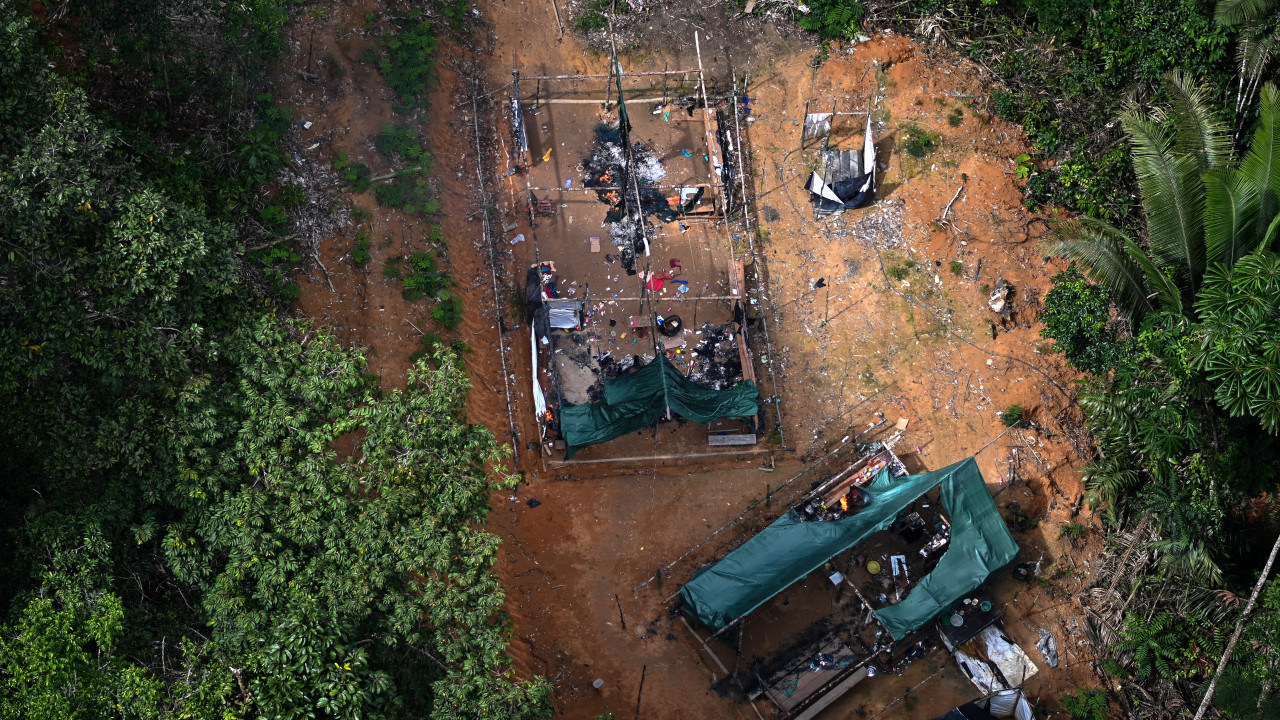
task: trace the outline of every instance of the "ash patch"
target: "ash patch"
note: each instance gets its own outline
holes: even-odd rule
[[[595,128],[595,139],[590,156],[582,162],[585,175],[583,182],[584,187],[596,190],[597,199],[609,207],[603,222],[612,224],[610,236],[616,246],[642,253],[645,239],[642,216],[654,215],[665,224],[677,218],[663,193],[654,186],[666,176],[666,171],[657,157],[642,142],[633,142],[630,152],[635,163],[634,173],[629,170],[620,126],[602,123]],[[639,213],[635,208],[638,187]],[[635,178],[635,189],[630,183],[632,173]]]
[[[888,200],[881,200],[872,211],[844,230],[843,234],[865,245],[895,248],[903,246],[902,229],[903,212],[901,203]]]
[[[736,341],[728,324],[712,325],[708,323],[701,326],[702,338],[690,355],[693,365],[688,378],[695,383],[715,390],[723,390],[735,384],[742,374],[742,368]]]
[[[620,359],[616,359],[607,353],[600,353],[595,358],[599,366],[602,378],[615,379],[637,365],[637,356],[633,355],[629,355],[625,356]]]

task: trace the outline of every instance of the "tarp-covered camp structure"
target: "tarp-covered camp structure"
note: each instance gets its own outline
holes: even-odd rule
[[[869,114],[868,116],[862,150],[824,150],[822,169],[813,171],[805,187],[811,194],[818,214],[834,214],[844,210],[860,208],[870,204],[875,200],[876,182],[876,152]]]
[[[865,508],[852,516],[832,521],[807,521],[793,509],[712,566],[705,568],[680,589],[685,611],[711,629],[719,629],[748,614],[837,555],[860,544],[878,532],[887,529],[904,509],[928,491],[940,485],[940,502],[952,520],[950,544],[933,571],[924,577],[901,602],[875,611],[879,620],[896,641],[916,630],[982,583],[990,573],[1013,560],[1019,549],[1002,520],[973,457],[939,470],[895,479],[885,468],[862,492],[869,498]]]
[[[656,359],[632,373],[604,381],[604,401],[562,408],[560,418],[560,429],[567,446],[567,459],[583,447],[607,441],[653,424],[668,411],[695,422],[709,423],[716,419],[754,417],[759,412],[759,392],[753,381],[747,380],[731,388],[716,390],[698,385],[687,378],[661,354]]]

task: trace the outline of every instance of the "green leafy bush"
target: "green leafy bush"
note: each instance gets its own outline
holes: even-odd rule
[[[448,275],[439,269],[436,257],[430,253],[420,252],[414,252],[409,257],[410,275],[402,280],[402,295],[406,300],[415,301],[425,296],[437,296],[451,283]]]
[[[1024,419],[1024,409],[1021,405],[1013,404],[998,414],[1003,424],[1008,427],[1015,427],[1022,423]]]
[[[1106,373],[1122,360],[1129,351],[1130,343],[1120,339],[1111,321],[1111,301],[1109,295],[1100,287],[1088,281],[1074,263],[1054,276],[1052,289],[1044,295],[1040,319],[1046,326],[1040,330],[1040,337],[1054,339],[1054,350],[1062,352],[1069,364],[1080,370],[1100,375]]]
[[[909,123],[902,128],[903,137],[901,143],[901,147],[905,152],[913,157],[922,158],[936,150],[941,140],[941,136],[914,123]]]
[[[453,295],[446,295],[431,312],[433,320],[440,326],[449,330],[456,329],[461,323],[463,308],[461,299]]]
[[[371,255],[369,251],[371,246],[370,233],[367,227],[361,227],[357,231],[351,258],[354,265],[359,268],[365,267],[371,259]]]
[[[301,184],[291,183],[285,185],[282,189],[280,199],[285,208],[294,208],[299,206],[306,202],[307,197],[305,189]]]
[[[583,33],[587,33],[605,29],[608,25],[607,18],[601,12],[594,10],[586,10],[574,20],[574,24],[577,29]]]
[[[1067,693],[1062,696],[1062,705],[1074,720],[1107,720],[1107,707],[1106,694],[1099,690],[1082,688],[1073,693]]]
[[[964,271],[964,264],[960,261],[951,261],[949,266],[952,274],[958,276],[962,275]]]
[[[397,19],[398,34],[385,42],[382,48],[382,55],[378,60],[378,68],[400,101],[396,111],[408,112],[425,106],[425,92],[437,82],[434,73],[434,53],[437,47],[437,41],[431,23],[424,21],[418,21],[412,16]]]
[[[798,23],[801,28],[815,33],[823,40],[851,39],[857,35],[861,28],[861,21],[865,13],[865,7],[856,0],[813,0],[804,4],[809,11],[798,16]]]
[[[420,162],[431,157],[421,144],[419,135],[415,130],[389,124],[384,126],[374,140],[375,149],[387,157],[400,160],[406,163],[416,165]]]
[[[396,182],[379,183],[374,189],[374,195],[380,205],[385,207],[400,208],[404,208],[407,202],[409,193],[406,183]]]
[[[282,207],[277,205],[269,205],[259,209],[259,217],[265,226],[273,230],[278,230],[288,222],[288,215]]]
[[[354,193],[361,193],[366,192],[370,186],[372,175],[369,167],[365,164],[352,162],[343,153],[335,153],[334,166],[342,175]]]
[[[452,29],[456,32],[463,32],[468,29],[467,22],[469,16],[468,7],[468,0],[448,0],[442,3],[442,12]]]
[[[439,333],[433,332],[425,332],[421,338],[419,348],[412,353],[410,357],[413,362],[417,362],[421,360],[431,360],[444,345],[443,341]]]
[[[1089,4],[1070,0],[1019,0],[1011,3],[980,0],[920,0],[912,4],[917,14],[944,13],[949,17],[948,32],[966,54],[989,64],[1004,82],[990,93],[990,108],[1000,116],[1022,125],[1033,145],[1035,159],[1057,161],[1043,171],[1033,172],[1025,188],[1028,207],[1055,204],[1082,213],[1132,226],[1138,222],[1136,205],[1130,202],[1136,179],[1111,156],[1118,147],[1123,155],[1122,133],[1112,122],[1131,97],[1142,103],[1163,99],[1158,81],[1166,71],[1178,69],[1200,78],[1229,96],[1237,90],[1231,60],[1233,30],[1213,22],[1214,3],[1206,0],[1103,0]]]
[[[1264,250],[1244,256],[1231,268],[1221,264],[1208,269],[1196,306],[1202,321],[1193,331],[1198,341],[1191,360],[1193,366],[1206,372],[1213,388],[1213,394],[1219,405],[1232,417],[1253,416],[1272,435],[1280,434],[1280,255]]]
[[[239,228],[258,218],[273,152],[263,153],[253,173],[239,163],[242,110],[260,111],[251,91],[267,80],[261,47],[276,41],[289,7],[277,1],[203,4],[196,24],[144,3],[101,0],[61,8],[90,67],[64,75],[44,52],[43,29],[21,0],[0,0],[0,228],[9,256],[0,285],[0,440],[0,475],[21,492],[6,492],[0,519],[5,580],[0,589],[0,717],[474,717],[479,707],[507,720],[549,720],[548,684],[518,680],[505,653],[510,630],[494,565],[499,538],[483,529],[494,491],[514,487],[516,478],[503,472],[506,449],[488,430],[465,421],[466,376],[445,348],[435,364],[410,367],[403,389],[379,393],[366,366],[366,353],[307,320],[289,320],[259,289],[270,282],[281,299],[297,298],[290,269],[299,256],[284,243],[244,252]],[[290,114],[281,112],[257,126],[263,150]],[[161,121],[170,97],[184,122]],[[147,120],[130,117],[138,105],[150,106]]]

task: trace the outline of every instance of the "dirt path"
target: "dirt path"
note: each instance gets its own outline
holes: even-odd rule
[[[1074,599],[1097,555],[1097,536],[1069,537],[1063,523],[1091,523],[1088,510],[1073,516],[1079,488],[1070,392],[1072,377],[1055,357],[1039,352],[1037,302],[1056,266],[1043,263],[1035,238],[1044,226],[1022,208],[1014,157],[1026,149],[1019,130],[980,112],[988,81],[971,65],[900,38],[878,38],[812,67],[813,45],[758,24],[699,21],[703,57],[711,83],[750,71],[754,194],[765,292],[757,298],[773,332],[774,355],[757,348],[757,358],[778,373],[786,446],[769,472],[759,464],[597,466],[545,473],[526,444],[535,431],[527,407],[529,351],[513,332],[499,333],[512,278],[531,260],[529,244],[499,247],[496,283],[482,233],[471,90],[473,59],[485,63],[485,95],[477,101],[498,226],[522,225],[515,178],[505,175],[503,108],[515,57],[526,73],[602,72],[608,61],[571,35],[561,36],[551,1],[483,0],[475,5],[491,34],[443,41],[439,78],[423,128],[434,156],[448,266],[466,309],[461,327],[445,339],[462,339],[474,350],[465,358],[474,386],[466,410],[504,441],[511,440],[507,395],[513,399],[519,464],[531,483],[496,497],[490,527],[505,538],[499,563],[514,624],[512,652],[519,672],[550,677],[562,717],[755,717],[711,690],[712,675],[722,673],[663,604],[705,557],[694,557],[637,593],[632,589],[815,459],[876,422],[910,421],[902,449],[913,469],[934,469],[975,453],[1000,507],[1033,519],[1016,533],[1025,561],[1044,560],[1045,581],[1026,586],[1001,577],[992,588],[1012,634],[1043,667],[1033,647],[1041,627],[1057,636],[1065,664],[1028,682],[1030,694],[1053,704],[1064,690],[1094,681]],[[337,328],[346,340],[374,348],[369,364],[387,387],[399,387],[423,331],[435,332],[424,303],[409,303],[381,269],[388,258],[430,248],[430,222],[381,208],[368,193],[348,200],[370,211],[371,262],[362,270],[350,262],[356,225],[319,247],[329,277],[317,270],[302,280],[301,311]],[[313,125],[301,139],[321,158],[341,152],[381,173],[389,169],[370,143],[383,124],[395,120],[390,91],[361,54],[375,41],[364,19],[377,3],[327,4],[328,15],[310,14],[294,28],[290,68],[310,68],[287,78],[287,97]],[[805,104],[864,112],[870,98],[881,150],[883,187],[879,204],[832,220],[815,220],[801,186],[808,171],[798,134]],[[828,716],[876,713],[916,682],[937,673],[915,701],[894,704],[881,717],[933,717],[973,694],[937,652],[899,678],[862,686]],[[628,71],[695,66],[693,45],[672,27],[661,27],[649,52],[633,51],[625,60]],[[987,292],[1001,277],[1015,286],[1013,316],[1002,323],[986,306]],[[920,159],[900,150],[910,124],[940,135],[938,147]],[[1045,430],[1006,430],[995,413],[1017,403]],[[712,556],[745,531],[739,526],[705,546]]]

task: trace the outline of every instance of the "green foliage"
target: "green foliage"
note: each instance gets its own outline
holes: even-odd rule
[[[372,175],[369,167],[365,164],[352,162],[339,152],[335,154],[334,167],[341,173],[354,193],[365,193],[370,187]]]
[[[468,30],[467,22],[470,15],[467,0],[448,0],[442,4],[442,12],[452,29],[456,32],[464,32]]]
[[[1107,702],[1105,693],[1099,690],[1081,688],[1073,693],[1065,693],[1061,699],[1063,707],[1071,716],[1072,720],[1107,720]]]
[[[821,40],[853,39],[860,32],[862,19],[865,14],[865,7],[856,0],[814,0],[803,4],[809,9],[807,13],[802,11],[797,17],[798,23],[802,29],[816,33]]]
[[[1077,143],[1070,154],[1058,167],[1057,180],[1060,187],[1055,197],[1045,197],[1046,202],[1050,201],[1068,206],[1090,217],[1112,221],[1127,217],[1135,205],[1127,195],[1116,196],[1114,189],[1130,182],[1130,169],[1126,152],[1123,147],[1116,147],[1100,154],[1090,152],[1083,144]]]
[[[383,277],[390,279],[399,278],[401,273],[401,267],[400,265],[402,258],[397,256],[388,258],[385,262],[383,268]]]
[[[953,127],[958,127],[963,124],[964,114],[962,108],[956,107],[948,114],[947,119],[949,125]]]
[[[906,267],[894,264],[887,267],[886,270],[887,275],[896,280],[902,280],[906,278],[909,272]]]
[[[307,198],[306,192],[304,187],[298,184],[292,183],[285,185],[282,189],[280,199],[285,208],[295,208],[305,203]]]
[[[391,182],[376,186],[373,191],[380,205],[402,209],[409,215],[420,212],[429,214],[439,212],[439,203],[424,176],[434,169],[434,159],[420,143],[418,133],[409,129],[386,124],[374,142],[377,150],[400,166]]]
[[[909,123],[902,127],[903,136],[899,146],[907,153],[916,158],[923,158],[936,150],[941,140],[941,136],[937,133],[928,130],[914,123]]]
[[[269,228],[275,230],[281,229],[288,222],[288,216],[283,208],[277,205],[269,205],[260,209],[259,213],[259,217],[263,224]]]
[[[1221,262],[1228,266],[1253,249],[1269,247],[1275,240],[1280,207],[1274,189],[1280,178],[1280,93],[1271,83],[1261,89],[1260,121],[1247,153],[1238,165],[1231,157],[1229,129],[1215,117],[1205,101],[1205,89],[1174,73],[1166,79],[1172,107],[1152,115],[1131,108],[1120,120],[1133,146],[1133,160],[1147,227],[1147,248],[1140,247],[1126,231],[1104,222],[1086,219],[1061,226],[1051,251],[1079,261],[1092,278],[1109,290],[1124,314],[1137,321],[1153,307],[1152,298],[1169,311],[1190,314],[1188,298],[1199,290],[1207,264]]]
[[[1111,652],[1131,655],[1131,663],[1135,680],[1142,681],[1158,678],[1173,680],[1178,674],[1176,667],[1186,640],[1178,629],[1178,619],[1168,613],[1159,613],[1149,619],[1131,611],[1127,616],[1121,632],[1121,640],[1110,648]]]
[[[1280,644],[1275,639],[1280,636],[1280,580],[1273,578],[1264,586],[1253,614],[1245,624],[1241,638],[1221,679],[1213,703],[1233,720],[1253,720],[1259,717],[1267,718],[1280,716],[1280,696],[1274,691],[1275,671],[1280,665]]]
[[[1072,523],[1064,523],[1061,527],[1062,533],[1070,537],[1080,537],[1083,533],[1086,527],[1079,523]]]
[[[998,414],[1003,424],[1008,427],[1014,427],[1020,425],[1024,419],[1024,408],[1020,405],[1015,404],[1010,406]]]
[[[1280,257],[1268,250],[1244,256],[1232,268],[1220,263],[1210,269],[1195,307],[1202,321],[1193,331],[1199,339],[1191,361],[1193,367],[1204,370],[1214,387],[1214,398],[1231,417],[1252,416],[1271,434],[1280,434]]]
[[[1135,177],[1114,156],[1118,130],[1108,129],[1130,96],[1142,104],[1162,99],[1161,76],[1172,69],[1204,79],[1227,94],[1236,92],[1230,48],[1235,32],[1213,23],[1211,3],[1201,0],[1108,0],[1084,4],[1071,0],[1020,0],[1000,3],[983,0],[921,0],[912,4],[917,13],[899,16],[904,26],[925,14],[938,13],[948,17],[947,31],[962,51],[990,66],[1004,82],[990,97],[990,108],[998,115],[1023,125],[1038,160],[1057,160],[1043,171],[1030,172],[1026,190],[1028,206],[1060,204],[1074,211],[1132,227],[1138,221],[1136,206],[1126,201],[1133,193]]]
[[[422,178],[408,178],[399,176],[390,182],[380,183],[374,188],[375,197],[381,206],[400,209],[407,214],[421,213],[426,214],[439,213],[440,205],[427,181]]]
[[[1029,177],[1036,168],[1032,162],[1030,155],[1024,153],[1019,155],[1015,159],[1015,163],[1017,164],[1016,177],[1020,179],[1025,179]]]
[[[440,303],[432,310],[431,314],[434,321],[440,326],[449,330],[456,329],[461,323],[463,308],[461,299],[455,295],[449,295],[441,299]]]
[[[959,276],[963,274],[964,270],[964,264],[960,261],[951,261],[949,265],[950,270],[953,275]]]
[[[301,261],[301,256],[288,245],[277,244],[270,247],[252,251],[248,255],[250,261],[261,268],[261,276],[264,281],[269,294],[285,305],[289,305],[298,299],[300,292],[300,287],[289,279],[289,275]]]
[[[1074,263],[1053,277],[1053,287],[1043,298],[1044,307],[1039,316],[1045,326],[1039,336],[1054,339],[1054,350],[1062,352],[1071,365],[1080,370],[1097,374],[1104,374],[1114,367],[1129,350],[1129,343],[1119,339],[1117,331],[1110,323],[1110,298],[1100,287],[1088,282]]]
[[[369,250],[371,246],[370,235],[368,228],[363,226],[357,230],[351,257],[353,264],[359,268],[365,268],[371,259]]]
[[[410,274],[402,280],[402,295],[406,300],[415,301],[425,296],[436,296],[451,284],[448,274],[440,269],[436,257],[430,253],[422,252],[414,252],[409,256],[408,261]]]
[[[588,33],[604,29],[608,27],[608,21],[604,14],[596,10],[586,10],[573,21],[574,26],[582,33]]]
[[[417,362],[421,360],[430,360],[434,359],[444,345],[443,341],[439,333],[433,332],[425,332],[420,340],[420,347],[411,354],[411,358],[413,362]]]
[[[434,70],[437,41],[431,23],[419,20],[412,14],[407,17],[396,17],[397,34],[384,42],[377,62],[379,70],[399,99],[398,111],[408,112],[426,106],[425,92],[436,83]]]
[[[204,156],[186,166],[159,156],[128,118],[116,118],[55,71],[39,51],[26,4],[0,0],[0,272],[0,439],[7,451],[0,455],[0,574],[0,716],[29,718],[436,717],[550,718],[547,683],[518,680],[504,654],[509,630],[493,565],[498,539],[482,529],[492,492],[515,482],[502,469],[504,446],[461,414],[468,381],[448,351],[410,369],[406,389],[382,395],[365,371],[364,351],[344,347],[329,333],[304,321],[283,322],[250,277],[283,277],[298,255],[283,242],[246,252],[233,223],[272,219],[240,192],[248,186],[235,141],[221,146],[225,176]],[[254,60],[253,39],[283,21],[283,3],[254,0],[208,10],[211,32],[238,28],[246,64]],[[147,10],[93,22],[119,22],[121,52],[172,58],[176,76],[186,48],[144,44],[124,31],[163,34],[169,15]],[[173,90],[193,116],[220,117],[217,107]],[[264,139],[291,117],[283,108],[257,122]],[[353,457],[337,452],[353,437],[361,444]],[[207,178],[214,192],[193,191]]]
[[[388,124],[384,126],[379,134],[374,139],[375,148],[384,155],[410,165],[417,166],[421,164],[424,170],[429,170],[431,166],[430,156],[422,146],[417,132],[409,129]]]

